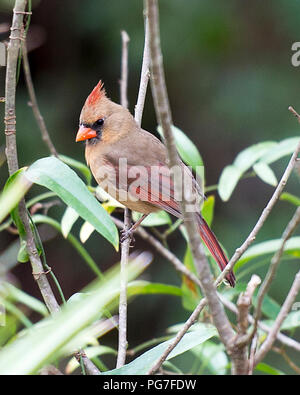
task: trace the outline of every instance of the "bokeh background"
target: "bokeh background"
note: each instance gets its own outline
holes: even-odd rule
[[[291,65],[291,45],[300,39],[299,25],[300,3],[295,0],[251,1],[251,6],[240,0],[160,0],[161,37],[167,83],[174,121],[197,145],[205,162],[207,186],[216,184],[223,168],[232,162],[237,154],[249,145],[266,140],[276,140],[299,135],[299,127],[287,109],[290,104],[299,110],[300,102],[298,81],[300,69]],[[30,51],[29,56],[34,83],[41,111],[58,152],[84,161],[84,145],[74,143],[80,111],[86,97],[100,78],[104,81],[109,96],[115,101],[119,101],[119,87],[121,42],[120,31],[124,29],[130,36],[129,59],[129,101],[132,112],[136,102],[142,58],[144,33],[142,9],[143,0],[41,0],[33,2],[33,14],[28,38]],[[271,187],[254,177],[240,182],[229,202],[223,203],[216,193],[216,208],[213,229],[231,255],[249,233],[273,191]],[[188,312],[183,310],[179,298],[162,296],[145,296],[134,299],[129,308],[129,342],[133,346],[150,338],[163,335],[166,327],[187,318]],[[48,263],[53,268],[67,297],[78,291],[94,277],[80,257],[62,237],[46,227],[40,231],[51,239],[45,245]],[[42,141],[30,107],[22,72],[17,91],[17,135],[20,166],[26,166],[39,158],[50,155]],[[279,202],[257,238],[257,242],[279,237],[292,214],[293,208],[285,202]],[[103,271],[118,261],[119,256],[105,240],[94,234],[85,245]],[[290,260],[282,263],[269,295],[282,303],[300,262]],[[180,284],[180,278],[169,264],[155,253],[153,264],[143,277],[155,281]],[[25,291],[40,297],[28,264],[19,264],[12,271],[14,278]],[[8,38],[5,25],[11,23],[13,0],[0,0],[1,41]],[[156,123],[151,94],[148,90],[142,127],[156,134]],[[170,239],[170,247],[181,259],[184,255],[185,244],[180,233],[176,231]],[[0,235],[0,253],[17,238],[2,231]],[[294,174],[286,189],[293,194],[299,192],[299,181]],[[282,358],[273,353],[266,359],[273,365],[283,369]],[[272,166],[277,175],[281,175],[288,157]],[[4,96],[5,69],[0,67],[0,96]],[[5,162],[0,168],[0,182],[2,187],[7,177],[7,168]],[[64,207],[52,208],[51,214],[61,219]],[[137,237],[136,249],[151,249]],[[106,337],[108,343],[116,342],[116,333]],[[0,134],[0,147],[4,146],[4,133]],[[258,270],[259,276],[266,272],[263,268]],[[74,227],[74,233],[78,234],[79,224]],[[285,363],[284,370],[292,373]],[[4,105],[0,109],[2,119]],[[294,334],[300,341],[300,334]]]

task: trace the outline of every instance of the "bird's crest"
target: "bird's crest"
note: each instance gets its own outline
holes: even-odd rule
[[[106,92],[105,91],[103,82],[100,80],[90,94],[87,99],[87,104],[90,105],[94,105],[104,97],[106,96]]]

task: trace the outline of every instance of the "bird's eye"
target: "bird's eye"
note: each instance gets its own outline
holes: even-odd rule
[[[104,122],[104,119],[102,118],[98,120],[95,122],[96,127],[97,126],[102,126]]]

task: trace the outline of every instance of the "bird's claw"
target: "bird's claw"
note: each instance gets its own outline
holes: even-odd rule
[[[121,237],[120,239],[121,243],[125,242],[129,237],[130,240],[130,247],[132,247],[131,243],[134,243],[135,241],[135,237],[134,239],[133,233],[134,233],[132,229],[131,228],[127,230],[122,230],[121,233]]]

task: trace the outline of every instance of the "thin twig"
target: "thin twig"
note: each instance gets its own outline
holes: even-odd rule
[[[121,244],[120,280],[119,314],[119,331],[118,348],[117,363],[116,367],[119,368],[123,366],[126,360],[127,340],[127,268],[129,256],[129,250],[131,241],[131,237],[126,237]],[[124,31],[121,32],[122,42],[122,50],[121,73],[120,89],[121,105],[126,108],[128,107],[127,95],[128,67],[128,51],[129,35]],[[131,224],[131,214],[129,209],[125,208],[124,213],[124,232],[129,231]]]
[[[8,44],[7,53],[6,83],[5,118],[6,152],[9,174],[11,175],[18,170],[18,161],[16,141],[16,121],[15,106],[16,84],[16,72],[19,52],[21,44],[23,27],[23,20],[26,4],[26,0],[16,0],[13,17],[10,40]],[[32,273],[40,273],[39,276],[34,277],[38,285],[46,305],[51,313],[53,313],[59,310],[59,306],[54,295],[47,278],[43,271],[43,266],[36,247],[32,230],[30,225],[24,198],[19,203],[19,209],[20,217],[26,231],[27,250],[32,267]]]
[[[268,291],[274,278],[282,256],[283,255],[286,243],[291,236],[294,232],[296,228],[300,223],[300,206],[296,211],[286,227],[284,232],[283,232],[281,244],[279,249],[274,255],[271,260],[271,263],[262,285],[259,290],[257,298],[257,303],[255,312],[254,317],[254,323],[252,333],[253,335],[256,331],[257,327],[257,323],[260,318],[261,314],[261,310],[263,302],[264,297]]]
[[[53,365],[46,365],[39,371],[39,375],[63,375],[63,373]]]
[[[238,335],[242,337],[247,334],[248,324],[249,324],[248,319],[249,310],[252,302],[252,297],[254,292],[257,287],[261,282],[261,280],[257,275],[253,275],[250,280],[247,286],[246,291],[241,293],[239,296],[237,303],[238,311]]]
[[[9,172],[10,175],[18,170],[18,159],[16,141],[16,117],[15,108],[16,86],[16,75],[18,58],[21,45],[23,29],[23,20],[26,4],[26,0],[16,0],[15,5],[11,30],[11,35],[7,50],[6,86],[5,87],[5,115],[6,153]],[[26,234],[26,247],[31,264],[34,281],[36,281],[48,310],[52,314],[56,313],[60,308],[47,278],[47,274],[44,270],[35,242],[34,235],[30,223],[24,198],[19,202],[19,212],[20,218],[24,226]]]
[[[256,349],[257,349],[258,338],[258,334],[256,332],[251,342],[251,344],[249,354],[248,374],[248,375],[252,375],[253,374],[255,358]]]
[[[122,45],[122,49],[121,70],[120,91],[120,100],[121,104],[123,107],[128,108],[127,88],[128,84],[128,45],[130,40],[128,35],[126,31],[121,31]]]
[[[33,113],[42,136],[43,141],[44,141],[52,155],[58,157],[57,152],[48,132],[43,116],[41,114],[37,101],[33,83],[30,68],[27,49],[26,37],[22,44],[23,68],[27,87],[29,95],[30,101],[30,105],[32,108]]]
[[[88,374],[89,375],[100,375],[101,373],[99,370],[92,361],[88,358],[83,350],[81,350],[73,355],[75,356],[75,357],[78,363],[80,364],[81,360],[82,361],[84,369]]]
[[[135,119],[139,126],[141,126],[143,110],[147,91],[148,84],[150,76],[150,56],[149,33],[149,22],[148,15],[145,5],[144,8],[144,18],[145,38],[143,56],[142,66],[141,73],[139,90],[137,102],[135,108]]]
[[[266,339],[258,351],[255,358],[255,366],[262,360],[271,348],[277,337],[278,332],[279,333],[281,325],[291,309],[295,299],[300,291],[300,270],[296,275],[294,279],[293,283],[286,298],[274,323]]]
[[[250,306],[251,306],[253,294],[258,285],[260,284],[261,280],[257,275],[253,275],[248,283],[246,291],[240,294],[237,302],[238,314],[237,319],[238,323],[237,336],[235,342],[236,347],[240,347],[239,358],[238,364],[236,360],[236,374],[243,375],[247,374],[249,370],[248,351],[248,343],[243,341],[247,334],[249,322],[248,318]]]
[[[128,262],[130,243],[130,236],[123,241],[121,248],[121,279],[122,283],[120,291],[119,318],[119,346],[117,362],[117,367],[123,366],[126,360],[127,338],[126,330],[127,324],[127,295],[126,297],[127,283],[126,278],[122,279],[122,272]],[[137,103],[135,107],[135,119],[140,127],[141,123],[145,99],[149,77],[149,54],[148,23],[148,19],[145,15],[145,40],[141,76],[138,96]],[[121,104],[127,108],[127,92],[128,70],[128,44],[129,38],[126,32],[122,31],[122,67],[121,90]],[[131,214],[130,210],[126,208],[124,212],[124,223],[122,223],[122,228],[125,232],[129,230],[131,225]]]
[[[173,341],[168,347],[147,373],[149,375],[153,375],[160,368],[167,358],[168,356],[180,341],[190,328],[196,321],[200,313],[206,304],[206,300],[202,299],[193,312],[189,318],[179,332],[178,332]]]
[[[290,358],[287,354],[285,350],[281,348],[273,347],[272,346],[272,351],[273,351],[281,355],[290,367],[299,375],[300,375],[300,367],[297,366]]]
[[[157,0],[147,0],[147,6],[149,21],[151,64],[152,89],[155,109],[158,121],[162,128],[169,161],[169,168],[178,168],[180,163],[172,131],[172,120],[165,80],[160,42],[158,7]],[[199,248],[200,243],[200,239],[194,219],[191,213],[186,212],[186,203],[184,199],[180,204],[180,209],[184,219],[184,223],[188,234],[194,261],[195,262],[202,262],[199,275],[201,284],[201,288],[206,297],[214,322],[220,336],[221,341],[229,351],[235,334],[226,315],[223,307],[218,298],[209,266],[202,258],[201,252]],[[177,171],[174,175],[174,186],[175,194],[180,191],[181,175]],[[180,196],[179,192],[176,196]]]
[[[154,247],[160,255],[168,260],[174,267],[177,271],[181,273],[187,277],[196,284],[200,287],[200,282],[198,278],[184,266],[184,265],[172,252],[167,249],[156,239],[143,228],[137,228],[135,233],[143,239]],[[278,333],[277,340],[288,347],[293,349],[296,351],[300,351],[300,343],[294,340],[283,334]],[[224,306],[237,315],[238,313],[238,309],[234,304],[223,297],[220,293],[219,297]],[[265,332],[269,334],[271,328],[259,321],[257,326]],[[118,227],[118,228],[123,229],[124,225],[122,221],[114,217],[111,218]],[[250,323],[253,324],[254,320],[250,313],[248,317]],[[206,299],[205,304],[206,306]]]
[[[136,233],[140,236],[146,241],[150,243],[157,251],[171,263],[172,263],[175,269],[199,286],[200,286],[200,282],[198,278],[191,272],[187,269],[185,265],[173,254],[167,249],[156,239],[141,227],[136,229]],[[149,375],[155,373],[161,366],[167,358],[171,352],[176,346],[185,334],[197,319],[200,313],[207,303],[207,299],[203,298],[198,305],[190,317],[182,328],[177,334],[172,342],[165,351],[151,368],[148,373]],[[121,229],[122,229],[124,225],[121,221],[114,217],[112,217],[115,224]]]
[[[277,332],[277,340],[283,344],[284,345],[298,352],[300,352],[300,343],[293,339],[279,332],[278,334]],[[238,314],[238,310],[235,304],[230,301],[227,299],[221,294],[219,294],[219,297],[225,307],[236,315]],[[260,321],[258,323],[258,327],[263,331],[266,333],[271,333],[269,332],[273,329]],[[248,319],[250,324],[253,324],[254,320],[253,316],[249,314]]]
[[[25,12],[26,0],[16,0],[13,16],[10,39],[7,48],[7,64],[6,71],[5,94],[5,119],[4,117],[6,140],[6,149],[5,151],[7,159],[9,174],[12,174],[19,169],[18,162],[16,140],[16,123],[15,104],[16,82],[16,71],[18,58],[20,47],[23,24],[23,16],[25,16],[18,12]]]
[[[237,249],[225,268],[216,280],[218,284],[222,282],[228,272],[231,271],[235,264],[249,247],[255,239],[258,233],[262,227],[272,210],[274,206],[278,200],[297,162],[298,155],[300,151],[300,139],[294,152],[285,170],[283,175],[267,205],[264,209],[253,229],[247,238],[241,246]]]

